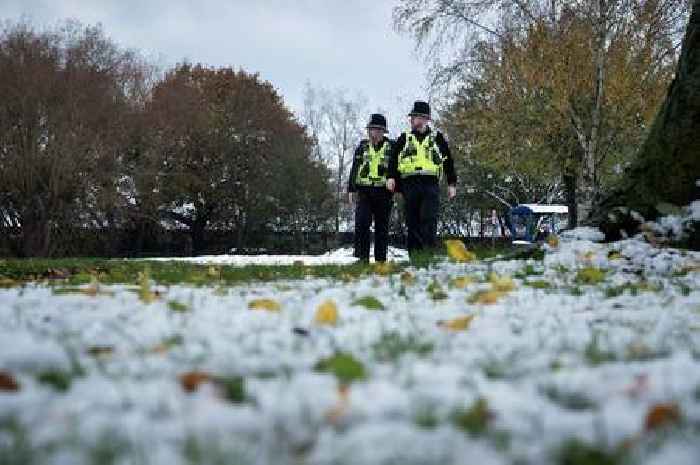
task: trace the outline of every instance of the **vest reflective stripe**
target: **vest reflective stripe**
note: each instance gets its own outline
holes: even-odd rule
[[[357,172],[356,180],[356,184],[360,186],[371,186],[378,187],[383,186],[386,182],[387,161],[386,156],[387,156],[388,142],[385,140],[382,146],[377,152],[370,140],[367,145],[363,154],[363,158],[360,167]]]
[[[440,177],[442,173],[443,158],[432,134],[427,135],[420,143],[413,133],[404,133],[406,138],[406,143],[403,149],[399,155],[398,166],[398,170],[401,177],[407,177],[417,175],[428,175]]]

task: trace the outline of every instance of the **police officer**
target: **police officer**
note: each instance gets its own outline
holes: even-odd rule
[[[409,113],[411,130],[402,134],[397,140],[390,156],[387,189],[393,192],[400,191],[404,198],[407,229],[407,245],[410,256],[419,250],[435,248],[440,198],[439,180],[445,174],[448,186],[448,198],[452,199],[456,194],[456,176],[453,159],[446,139],[441,132],[432,130],[429,124],[431,120],[431,110],[429,104],[423,101],[416,101],[411,112]]]
[[[368,134],[368,139],[363,139],[355,150],[353,161],[350,173],[348,189],[350,201],[355,200],[355,256],[363,261],[369,261],[370,245],[370,225],[374,219],[375,236],[374,253],[375,261],[382,262],[387,260],[389,218],[392,205],[392,193],[386,189],[389,155],[393,144],[385,135],[387,131],[386,118],[380,114],[372,114],[367,126]]]

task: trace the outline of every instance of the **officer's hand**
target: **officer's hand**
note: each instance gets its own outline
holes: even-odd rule
[[[456,186],[454,185],[449,185],[448,188],[448,199],[453,199],[456,195]]]
[[[354,202],[355,198],[354,194],[353,192],[349,192],[348,195],[348,201],[351,205]]]
[[[394,179],[393,178],[389,178],[386,183],[386,187],[389,191],[394,192],[396,187],[396,183]]]

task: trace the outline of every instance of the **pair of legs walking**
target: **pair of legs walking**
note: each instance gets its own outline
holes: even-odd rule
[[[374,222],[375,233],[374,256],[376,261],[387,261],[389,219],[392,206],[392,194],[384,188],[372,188],[359,191],[355,213],[355,256],[363,261],[369,261],[371,240],[370,233],[370,225]]]
[[[429,253],[436,248],[436,241],[437,225],[440,202],[440,191],[438,181],[424,176],[415,176],[402,179],[401,188],[404,197],[407,232],[407,246],[410,256],[415,256],[416,252],[425,251]]]

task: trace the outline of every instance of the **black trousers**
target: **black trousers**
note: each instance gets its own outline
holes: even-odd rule
[[[370,253],[370,227],[373,220],[375,231],[374,257],[376,261],[387,261],[389,219],[392,206],[392,193],[382,187],[378,188],[362,188],[358,189],[355,213],[355,257],[368,262]]]
[[[426,249],[434,249],[436,245],[437,224],[440,205],[440,192],[438,178],[431,176],[414,176],[401,179],[401,188],[404,198],[407,233],[407,247],[410,254]]]

